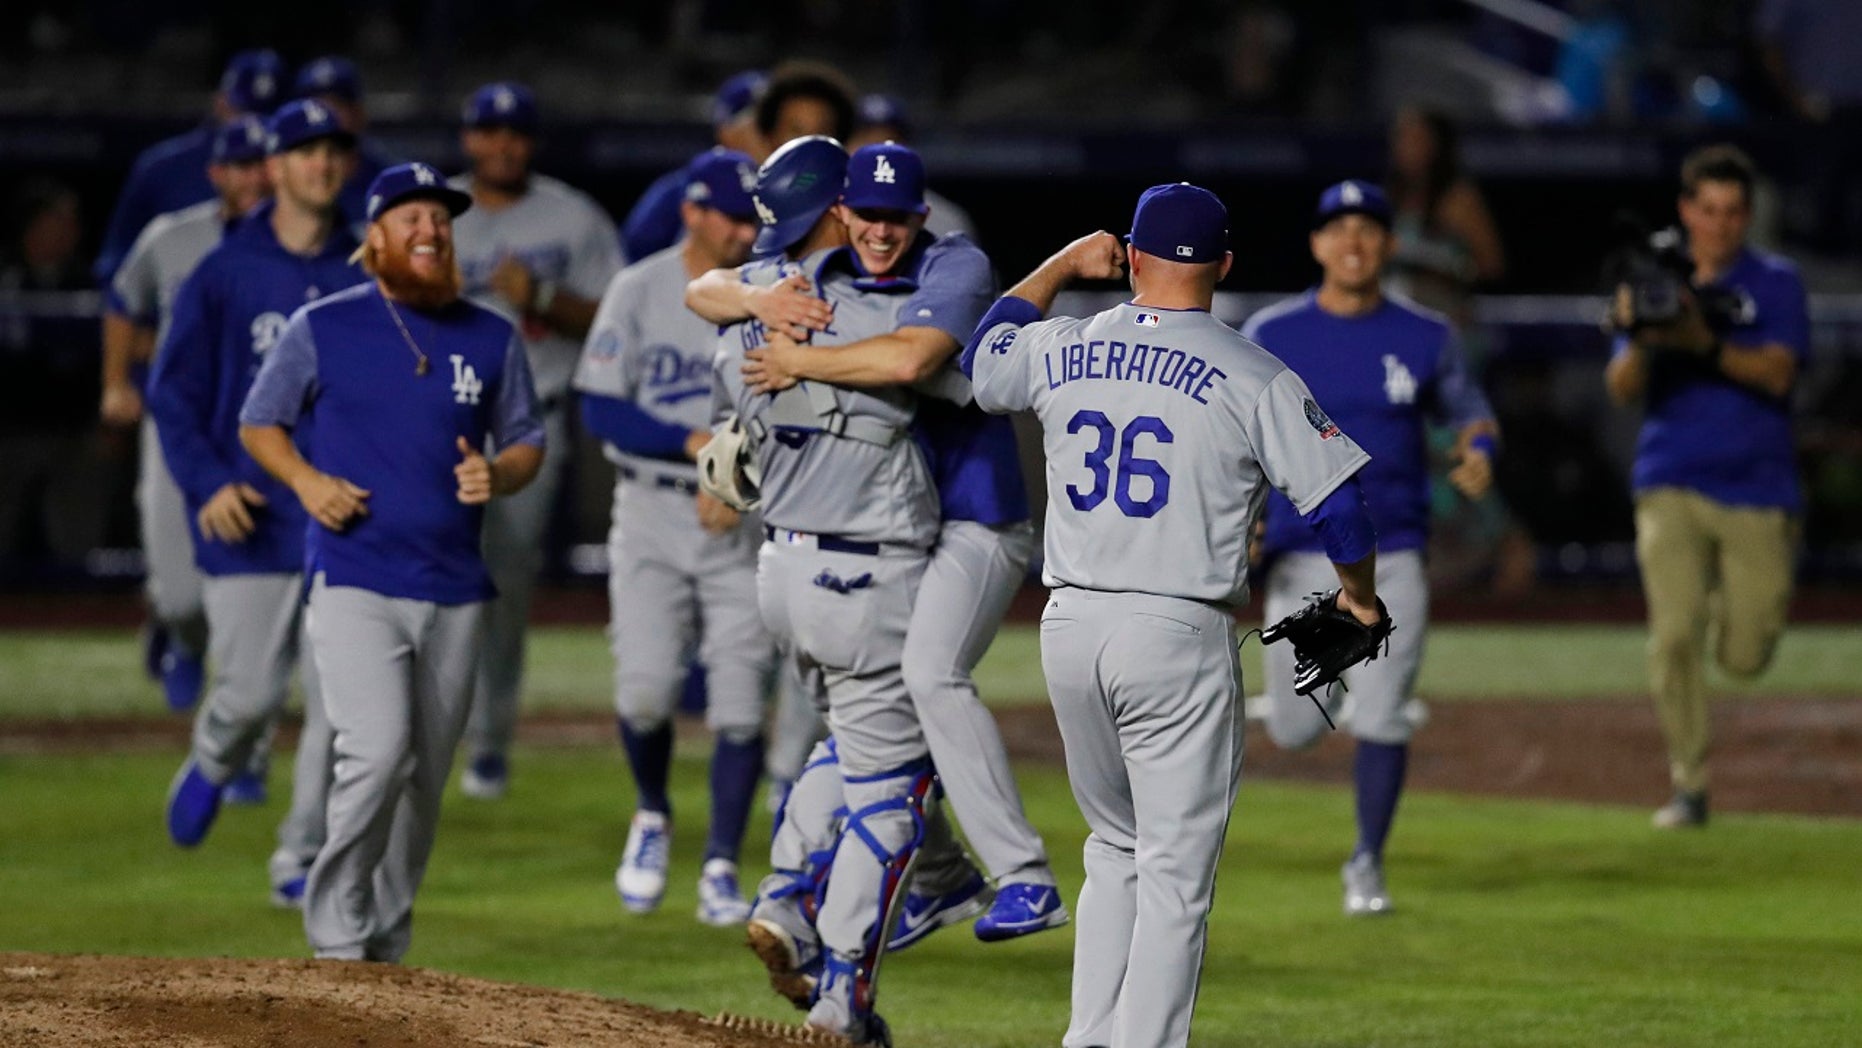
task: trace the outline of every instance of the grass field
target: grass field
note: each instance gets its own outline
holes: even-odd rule
[[[1655,835],[1644,810],[1411,794],[1388,856],[1397,915],[1353,922],[1339,916],[1337,866],[1350,839],[1350,796],[1341,789],[1246,783],[1229,838],[1198,1011],[1196,1044],[1283,1046],[1845,1045],[1862,1043],[1861,823],[1778,816],[1719,816],[1706,834]],[[609,747],[520,750],[516,791],[495,807],[450,797],[408,963],[500,979],[594,991],[667,1007],[791,1018],[735,935],[691,920],[704,775],[700,753],[681,751],[675,804],[693,816],[676,842],[673,886],[663,911],[641,919],[621,913],[610,880],[632,798],[618,752]],[[264,861],[283,799],[261,810],[230,809],[203,848],[184,854],[166,843],[159,811],[178,754],[0,755],[0,949],[166,955],[302,956],[298,916],[267,905]],[[881,1004],[903,1047],[1054,1045],[1065,1025],[1071,929],[985,947],[958,927],[888,961]],[[1423,691],[1433,698],[1627,696],[1641,693],[1639,629],[1441,629]],[[159,714],[159,699],[137,675],[133,646],[119,635],[0,635],[0,717]],[[542,704],[582,709],[605,706],[607,659],[594,630],[546,630],[533,648],[534,684]],[[1854,695],[1862,645],[1854,629],[1793,631],[1768,693]],[[1067,897],[1077,892],[1083,826],[1058,768],[1018,768],[1031,817],[1044,832]],[[983,686],[1005,702],[1040,699],[1029,631],[1013,631],[991,652]]]

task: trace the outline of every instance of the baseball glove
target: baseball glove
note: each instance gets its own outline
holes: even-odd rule
[[[1283,639],[1289,640],[1296,651],[1295,692],[1308,696],[1335,681],[1351,666],[1377,658],[1387,646],[1387,640],[1394,627],[1389,613],[1382,600],[1378,599],[1379,622],[1367,626],[1337,604],[1338,589],[1322,594],[1313,594],[1303,609],[1262,630],[1262,644],[1271,644]]]
[[[760,503],[761,470],[757,458],[757,443],[738,417],[732,415],[726,424],[714,432],[713,438],[698,452],[697,463],[701,489],[739,512],[753,511]]]

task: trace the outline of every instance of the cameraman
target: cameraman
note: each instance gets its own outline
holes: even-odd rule
[[[1750,158],[1730,145],[1699,148],[1683,162],[1678,212],[1694,265],[1689,287],[1681,291],[1679,317],[1656,325],[1637,322],[1632,292],[1619,288],[1615,320],[1621,335],[1605,374],[1607,390],[1620,405],[1641,401],[1645,413],[1633,469],[1638,556],[1648,608],[1650,681],[1668,747],[1675,796],[1652,820],[1658,828],[1700,827],[1707,821],[1708,716],[1703,687],[1701,655],[1711,626],[1718,663],[1732,676],[1750,678],[1766,668],[1783,627],[1791,588],[1801,502],[1788,397],[1808,355],[1809,327],[1805,290],[1793,263],[1746,246],[1755,174]]]

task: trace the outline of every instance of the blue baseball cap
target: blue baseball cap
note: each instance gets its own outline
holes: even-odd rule
[[[842,203],[854,209],[871,208],[925,214],[929,209],[925,202],[925,170],[922,160],[915,151],[892,141],[858,148],[849,158]]]
[[[242,113],[269,114],[281,103],[286,85],[286,73],[283,61],[275,51],[268,49],[253,49],[239,52],[233,55],[224,69],[218,89],[233,110]]]
[[[751,195],[757,184],[756,167],[751,157],[739,151],[717,147],[701,154],[688,164],[684,199],[718,211],[734,219],[755,221],[758,215]]]
[[[1314,216],[1312,229],[1317,230],[1336,218],[1348,214],[1361,214],[1373,219],[1388,229],[1392,224],[1392,213],[1387,197],[1381,188],[1372,183],[1355,180],[1347,180],[1326,188],[1321,195]]]
[[[298,97],[334,96],[350,103],[360,102],[362,95],[362,86],[359,72],[354,62],[343,56],[331,55],[317,58],[300,69],[295,79],[294,94]]]
[[[354,134],[346,128],[329,107],[313,99],[301,99],[284,104],[267,122],[267,155],[280,154],[321,139],[333,139],[352,146],[356,139]]]
[[[1225,206],[1212,192],[1185,182],[1155,186],[1146,190],[1138,201],[1128,241],[1132,247],[1147,254],[1170,261],[1195,264],[1221,261],[1227,253],[1228,217]]]
[[[539,125],[539,114],[534,95],[525,85],[509,82],[494,82],[480,87],[471,94],[463,107],[462,122],[465,127],[481,129],[485,128],[506,127],[528,135],[535,135]]]
[[[365,221],[372,222],[398,204],[411,199],[431,199],[443,203],[455,218],[471,206],[471,195],[449,186],[437,170],[423,163],[413,162],[389,167],[376,176],[368,188],[365,209]]]
[[[770,156],[759,171],[753,201],[762,225],[752,248],[758,256],[774,255],[803,239],[842,194],[846,178],[848,157],[839,140],[816,134],[791,140]]]
[[[873,93],[860,97],[857,107],[859,122],[865,126],[882,126],[894,128],[908,137],[911,129],[908,113],[902,101],[891,95]]]
[[[755,105],[767,83],[767,75],[759,70],[746,70],[733,75],[719,87],[712,102],[711,117],[714,126],[721,126],[731,123]]]
[[[211,162],[215,164],[232,164],[247,163],[263,159],[267,154],[268,134],[265,123],[255,116],[246,113],[216,128],[211,147]]]

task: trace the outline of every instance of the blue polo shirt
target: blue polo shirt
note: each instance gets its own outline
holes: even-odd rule
[[[1430,521],[1427,425],[1432,422],[1457,428],[1494,416],[1482,391],[1466,371],[1452,327],[1441,315],[1388,295],[1372,313],[1356,317],[1339,317],[1318,307],[1315,290],[1259,312],[1244,325],[1241,333],[1281,360],[1307,384],[1324,412],[1372,457],[1357,475],[1377,534],[1379,551],[1418,550],[1426,545]],[[1284,494],[1268,491],[1264,550],[1269,556],[1290,552],[1322,552],[1323,537],[1298,515]]]
[[[1653,354],[1645,397],[1645,412],[1632,473],[1632,488],[1639,493],[1659,486],[1691,489],[1727,505],[1775,508],[1797,513],[1802,507],[1789,398],[1774,397],[1677,357]],[[1799,362],[1800,374],[1809,357],[1809,324],[1806,291],[1794,265],[1778,256],[1746,247],[1715,286],[1739,291],[1751,306],[1747,320],[1724,333],[1728,354],[1774,342],[1788,347]],[[1616,351],[1625,352],[1628,342],[1619,338]]]
[[[265,356],[276,346],[292,314],[308,303],[360,282],[364,275],[348,261],[357,243],[345,228],[337,225],[316,257],[295,255],[279,244],[272,227],[273,202],[267,200],[242,221],[201,262],[178,291],[170,325],[158,350],[150,377],[148,402],[166,462],[186,500],[197,565],[208,575],[296,572],[303,569],[303,540],[307,518],[293,493],[251,460],[238,439],[239,409]],[[255,532],[241,543],[210,542],[198,531],[197,512],[223,485],[244,481],[264,495],[267,504],[254,510]]]
[[[137,157],[120,194],[104,236],[93,274],[100,286],[108,288],[117,268],[127,255],[141,231],[154,217],[213,198],[215,193],[206,171],[212,155],[213,124],[208,123],[150,146]]]
[[[544,439],[523,341],[509,321],[463,299],[434,312],[395,305],[412,341],[429,359],[426,374],[417,373],[415,352],[389,314],[389,304],[372,281],[298,310],[253,384],[240,418],[245,425],[309,429],[305,456],[318,470],[368,489],[367,513],[337,532],[311,521],[305,571],[324,573],[327,585],[362,588],[386,596],[452,605],[483,601],[497,595],[479,550],[484,508],[459,502],[454,468],[461,460],[457,439],[483,449],[488,435],[498,449],[521,443],[542,447]]]
[[[999,526],[1028,520],[1030,513],[1013,425],[1008,416],[985,413],[972,402],[959,405],[925,395],[919,401],[911,430],[925,456],[939,494],[942,519]],[[859,290],[908,296],[897,311],[897,327],[932,327],[947,333],[963,346],[995,298],[995,276],[987,256],[961,233],[937,237],[923,231],[892,274],[878,278],[866,276],[855,251],[845,247],[822,265],[845,265],[855,271]]]

